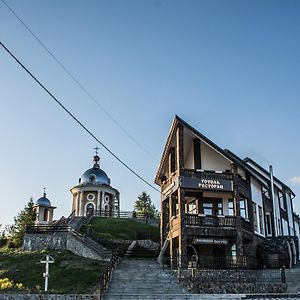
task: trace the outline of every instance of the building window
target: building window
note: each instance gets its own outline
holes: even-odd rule
[[[270,199],[270,197],[269,190],[264,186],[262,186],[262,192],[265,197],[269,199]]]
[[[170,150],[170,162],[169,160],[170,166],[170,170],[171,174],[175,172],[176,170],[176,164],[175,149],[173,146]]]
[[[260,231],[261,234],[264,234],[263,229],[263,218],[262,207],[260,206],[258,206],[259,221]]]
[[[266,213],[265,218],[266,216],[266,232],[267,236],[272,236],[272,228],[271,217],[270,213]]]
[[[282,232],[281,221],[280,219],[277,219],[278,227],[278,235],[282,236]]]
[[[234,203],[232,199],[229,199],[228,202],[228,215],[230,216],[234,216]]]
[[[94,183],[96,179],[96,176],[95,175],[91,175],[89,178],[90,183]]]
[[[278,197],[280,201],[280,207],[284,210],[286,211],[287,209],[287,205],[286,200],[284,196],[281,192],[278,192]]]
[[[241,199],[239,200],[240,208],[240,216],[246,219],[247,219],[247,212],[246,205],[246,201],[245,199]]]
[[[234,257],[238,256],[237,255],[237,251],[236,244],[233,244],[231,248],[231,255]]]
[[[94,200],[95,199],[95,195],[91,193],[87,195],[87,199],[90,201]]]
[[[222,202],[218,202],[217,205],[217,215],[223,215],[223,207]]]
[[[203,205],[203,213],[206,215],[212,215],[213,209],[212,211],[213,206],[212,203],[206,202],[204,202]]]
[[[253,215],[254,229],[257,233],[258,230],[257,221],[257,217],[256,204],[255,202],[252,203],[253,207]]]
[[[195,202],[194,201],[188,204],[188,213],[192,214],[196,214],[197,212],[197,207]]]
[[[49,210],[48,209],[44,209],[44,216],[43,221],[48,221],[49,215]]]

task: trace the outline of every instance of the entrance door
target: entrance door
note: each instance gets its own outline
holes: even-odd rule
[[[86,216],[89,217],[94,215],[94,205],[91,203],[89,203],[86,208]]]

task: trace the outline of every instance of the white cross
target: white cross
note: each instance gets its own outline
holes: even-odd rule
[[[43,277],[45,278],[45,292],[49,291],[48,290],[48,278],[50,277],[49,270],[49,263],[54,263],[55,261],[53,257],[49,255],[47,255],[43,257],[40,261],[40,263],[44,263],[46,264],[45,268],[46,267],[45,273],[43,273]]]

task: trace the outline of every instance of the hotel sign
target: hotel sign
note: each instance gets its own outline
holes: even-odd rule
[[[201,244],[218,245],[227,245],[228,243],[229,242],[225,239],[220,239],[204,238],[194,238],[193,241],[194,244]]]
[[[190,177],[182,177],[181,180],[181,187],[186,188],[199,189],[203,190],[224,191],[233,191],[233,185],[231,180],[223,179],[196,178]]]

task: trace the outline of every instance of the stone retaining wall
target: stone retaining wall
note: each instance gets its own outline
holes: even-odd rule
[[[3,300],[94,300],[99,299],[99,296],[96,296],[88,294],[62,294],[58,295],[54,294],[18,294],[8,293],[6,294],[0,293],[0,299]]]
[[[32,234],[26,233],[24,238],[23,247],[24,250],[32,251],[37,250],[68,250],[73,253],[82,257],[100,260],[107,260],[107,258],[102,256],[93,249],[84,244],[81,240],[77,238],[70,232],[55,232],[53,233],[38,233]]]
[[[241,293],[245,294],[260,293],[282,293],[287,291],[287,284],[282,283],[283,275],[280,270],[272,270],[268,269],[264,270],[227,270],[193,270],[195,271],[190,270],[182,271],[180,275],[185,285],[190,287],[191,290],[195,293],[211,294],[212,293],[240,294]]]

